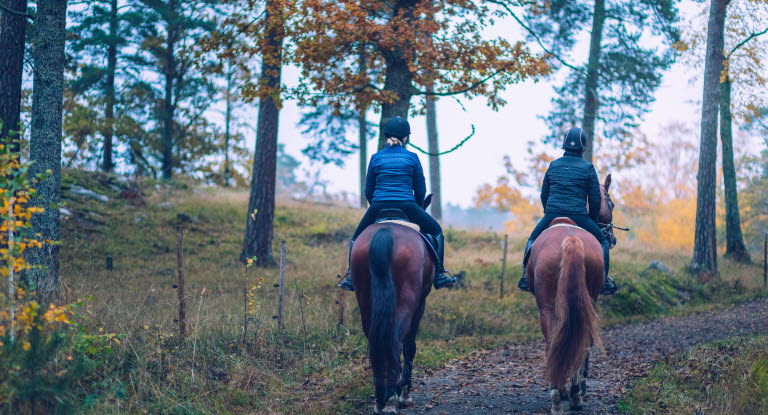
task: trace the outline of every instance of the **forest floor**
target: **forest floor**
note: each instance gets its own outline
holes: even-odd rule
[[[657,362],[696,344],[768,332],[768,298],[762,298],[725,311],[700,313],[686,316],[664,317],[649,321],[614,326],[602,331],[605,352],[591,353],[584,413],[618,413],[617,405],[633,381],[646,374]],[[414,407],[404,413],[456,414],[549,413],[549,388],[543,377],[544,345],[542,339],[528,342],[508,344],[491,350],[472,353],[464,358],[451,360],[444,368],[435,370],[415,370],[413,391]]]

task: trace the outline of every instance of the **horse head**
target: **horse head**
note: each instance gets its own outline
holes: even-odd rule
[[[600,187],[602,201],[597,221],[609,243],[610,248],[613,248],[616,244],[616,239],[613,232],[612,213],[615,206],[611,198],[609,191],[611,183],[611,175],[608,174],[604,182]]]

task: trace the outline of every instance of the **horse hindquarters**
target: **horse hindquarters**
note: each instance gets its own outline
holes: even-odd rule
[[[375,393],[378,412],[389,409],[387,402],[389,398],[396,395],[397,379],[400,372],[400,342],[396,339],[395,330],[396,293],[392,277],[391,265],[392,261],[393,241],[392,231],[387,228],[382,228],[375,233],[371,239],[369,250],[369,268],[371,279],[371,309],[369,329],[369,354],[374,374]]]
[[[581,365],[585,358],[590,346],[599,346],[600,340],[597,322],[597,313],[592,299],[586,287],[584,245],[578,237],[567,236],[561,244],[562,251],[557,291],[554,307],[554,318],[552,323],[549,348],[547,356],[546,374],[553,387],[561,390],[565,387],[566,381]]]

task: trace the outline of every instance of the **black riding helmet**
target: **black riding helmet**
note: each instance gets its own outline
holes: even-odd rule
[[[580,152],[584,153],[582,152],[586,149],[587,138],[586,134],[582,128],[574,127],[569,129],[565,135],[562,147],[564,150],[568,150]]]
[[[407,120],[400,116],[396,116],[389,119],[385,124],[383,130],[383,135],[386,137],[393,137],[401,140],[411,134],[410,126]]]

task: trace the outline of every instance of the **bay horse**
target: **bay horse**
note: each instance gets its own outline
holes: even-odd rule
[[[583,397],[586,391],[586,377],[589,349],[602,347],[595,304],[604,281],[604,269],[602,249],[597,239],[588,232],[576,226],[567,218],[559,218],[554,220],[552,225],[537,238],[531,249],[531,265],[526,269],[527,278],[534,290],[535,299],[540,312],[540,326],[546,342],[546,360],[545,377],[550,381],[551,414],[558,415],[563,413],[561,401],[569,397],[565,389],[567,380],[571,378],[570,395],[570,410],[581,410],[583,406]],[[612,248],[616,241],[612,231],[612,217],[613,203],[608,192],[612,178],[608,175],[601,187],[602,200],[598,221]]]
[[[398,414],[398,406],[404,407],[412,405],[411,380],[413,361],[416,351],[416,336],[425,308],[425,301],[431,289],[435,273],[435,266],[424,240],[415,229],[395,223],[377,223],[366,228],[356,240],[350,255],[350,271],[364,331],[369,343],[369,358],[373,370],[375,391],[374,414]],[[422,207],[426,208],[431,200],[429,196]],[[405,362],[401,367],[401,353]]]

